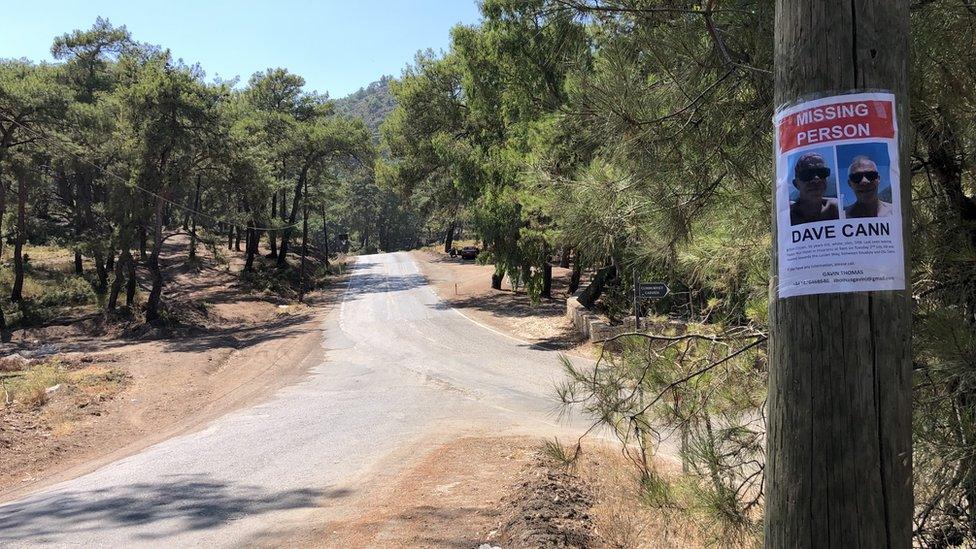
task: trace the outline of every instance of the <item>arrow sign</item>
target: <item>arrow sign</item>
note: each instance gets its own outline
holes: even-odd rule
[[[656,299],[665,297],[669,292],[668,286],[664,283],[638,283],[636,286],[636,297],[640,299]]]

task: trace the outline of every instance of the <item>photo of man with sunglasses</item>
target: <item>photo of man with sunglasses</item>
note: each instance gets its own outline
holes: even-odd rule
[[[827,188],[830,170],[822,155],[814,152],[810,152],[802,155],[795,163],[793,184],[799,192],[798,198],[790,203],[791,225],[795,226],[801,224],[829,220],[839,219],[839,208],[837,199],[824,196]]]
[[[857,200],[845,209],[845,217],[851,218],[885,217],[893,214],[893,205],[878,198],[878,191],[881,179],[876,163],[867,156],[861,155],[854,158],[849,168],[848,182]]]

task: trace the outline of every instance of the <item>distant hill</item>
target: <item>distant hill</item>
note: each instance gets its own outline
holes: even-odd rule
[[[379,127],[395,106],[395,99],[389,91],[389,83],[394,79],[390,76],[383,76],[380,80],[370,83],[366,88],[361,88],[356,92],[335,101],[336,109],[339,114],[360,118],[364,121],[376,140],[379,140]]]

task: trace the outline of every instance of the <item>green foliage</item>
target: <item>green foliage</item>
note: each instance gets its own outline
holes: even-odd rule
[[[763,438],[763,419],[760,412],[765,392],[765,356],[761,345],[766,337],[736,329],[723,331],[711,326],[697,326],[695,332],[685,334],[625,336],[606,344],[595,367],[579,367],[567,360],[562,361],[568,378],[557,391],[564,406],[576,406],[616,435],[624,453],[639,471],[646,505],[673,506],[675,494],[654,468],[653,458],[662,444],[679,442],[683,466],[689,476],[682,501],[702,516],[706,534],[738,539],[757,537],[761,522]]]
[[[40,291],[34,303],[43,307],[53,307],[92,304],[96,301],[96,296],[91,284],[88,280],[80,276],[67,276],[55,284]]]
[[[336,112],[347,117],[363,120],[374,141],[378,142],[380,135],[380,127],[395,107],[396,101],[388,88],[393,80],[391,76],[383,76],[380,80],[370,83],[366,88],[361,88],[356,92],[335,101]]]
[[[310,224],[313,236],[332,227],[332,235],[349,230],[331,213],[355,210],[359,194],[339,192],[348,179],[372,181],[375,152],[364,121],[336,114],[334,104],[325,96],[304,90],[304,79],[279,67],[253,74],[244,90],[232,90],[233,82],[206,83],[202,69],[174,60],[167,49],[135,42],[127,30],[99,17],[92,28],[70,32],[55,38],[51,52],[60,63],[52,65],[0,60],[0,192],[0,220],[16,241],[65,245],[84,258],[78,269],[96,268],[89,276],[96,294],[107,293],[106,307],[114,308],[123,289],[138,290],[142,269],[130,268],[130,261],[143,261],[153,281],[145,313],[148,321],[165,312],[159,250],[164,239],[178,231],[223,231],[232,226],[238,234],[251,227],[255,234],[281,246],[278,269],[289,267],[285,251],[296,237],[303,216],[322,215]],[[19,277],[29,288],[10,292],[14,299],[28,296],[14,309],[19,321],[45,322],[49,315],[48,301],[64,304],[91,300],[92,287],[50,288],[32,296],[30,276]],[[402,210],[395,194],[384,192],[370,224],[359,229],[385,246],[412,245],[416,238],[404,238],[386,219],[416,227],[412,217],[391,215]],[[256,245],[247,251],[246,269],[252,270],[259,249]],[[10,191],[26,190],[22,207]],[[17,275],[25,274],[24,261],[15,261]],[[110,265],[117,259],[121,267],[114,277]]]

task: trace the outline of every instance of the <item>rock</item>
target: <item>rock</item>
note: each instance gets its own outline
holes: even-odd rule
[[[49,395],[54,393],[61,389],[61,384],[58,384],[53,386],[49,387],[45,390],[45,393]]]
[[[36,357],[41,357],[53,355],[58,353],[59,349],[58,345],[51,343],[43,344],[39,346],[30,353],[31,356]]]
[[[14,353],[1,358],[0,359],[0,371],[10,371],[26,369],[31,363],[30,359],[25,357],[18,353]]]

